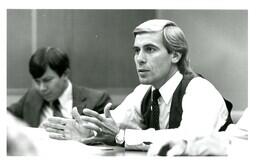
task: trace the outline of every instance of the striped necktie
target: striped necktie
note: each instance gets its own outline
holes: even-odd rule
[[[153,92],[153,96],[152,105],[151,115],[150,128],[154,128],[154,129],[158,130],[160,129],[159,124],[159,111],[160,113],[159,109],[158,100],[161,95],[160,94],[159,90],[157,89],[156,88]]]

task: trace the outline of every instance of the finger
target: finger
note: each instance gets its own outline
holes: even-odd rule
[[[80,124],[84,123],[83,122],[81,119],[80,115],[77,109],[77,107],[74,107],[72,110],[72,117]]]
[[[64,125],[52,123],[47,122],[44,124],[45,128],[51,128],[60,129],[64,130],[65,128],[65,126]]]
[[[103,117],[98,113],[90,109],[84,109],[83,112],[85,115],[92,117],[94,117],[100,120],[101,121],[103,121]]]
[[[47,119],[49,120],[48,121],[52,123],[62,124],[66,124],[67,120],[65,118],[57,117],[51,117]]]
[[[88,116],[80,115],[81,122],[83,123],[87,122],[85,120],[86,118],[84,117],[90,117]],[[95,119],[96,119],[96,118],[95,117]]]
[[[44,122],[41,126],[43,127],[41,128],[45,128],[49,127],[48,124],[50,122]]]
[[[82,140],[83,143],[88,144],[102,143],[102,141],[103,139],[96,136],[94,136],[92,137],[86,138]]]
[[[112,104],[113,103],[108,103],[104,108],[104,113],[106,118],[112,118],[110,111]]]
[[[46,128],[45,130],[48,132],[62,134],[64,134],[64,131],[62,130],[51,128]]]
[[[94,136],[92,137],[86,138],[82,140],[82,143],[89,144],[93,143],[97,140],[94,139],[97,137]]]
[[[99,133],[102,132],[102,129],[98,126],[92,123],[86,123],[82,125],[83,127],[88,129],[93,130]]]
[[[82,119],[87,122],[92,123],[100,127],[103,127],[104,126],[102,122],[97,119],[93,117],[83,116]]]
[[[67,140],[67,138],[64,138],[66,137],[62,134],[50,134],[49,137],[53,139],[62,140]]]

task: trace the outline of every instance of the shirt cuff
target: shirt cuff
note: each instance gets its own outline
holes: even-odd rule
[[[118,134],[117,134],[115,138],[115,142],[120,145],[123,145],[125,141],[125,130],[124,129],[120,129]]]
[[[124,135],[125,141],[125,148],[135,150],[141,150],[145,151],[149,149],[150,145],[153,141],[155,136],[155,131],[154,129],[142,130],[130,129],[126,129],[125,132],[125,137]]]

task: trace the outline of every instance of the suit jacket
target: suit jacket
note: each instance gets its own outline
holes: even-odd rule
[[[7,107],[8,111],[9,111],[17,117],[23,120],[28,123],[31,127],[38,127],[40,123],[40,119],[42,111],[44,107],[44,100],[37,91],[33,88],[29,90],[26,93],[18,102]],[[104,106],[109,102],[111,102],[111,99],[109,95],[105,92],[89,88],[83,87],[79,87],[74,85],[72,86],[73,102],[73,107],[77,107],[79,113],[83,115],[82,111],[84,108],[88,108],[98,112],[99,113],[103,113],[104,111]]]

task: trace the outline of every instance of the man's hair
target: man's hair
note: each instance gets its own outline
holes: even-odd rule
[[[54,71],[59,75],[57,76],[62,76],[65,71],[70,68],[69,63],[69,59],[66,53],[63,52],[59,49],[51,47],[43,47],[38,49],[37,49],[35,53],[31,56],[29,63],[29,71],[32,76],[34,79],[39,78],[45,73],[48,66]]]
[[[158,32],[162,32],[163,38],[163,43],[168,53],[177,52],[181,54],[181,58],[177,64],[179,71],[183,74],[189,73],[193,71],[190,66],[189,64],[188,51],[188,45],[186,40],[185,35],[181,29],[176,24],[176,23],[169,20],[159,19],[152,19],[154,20],[149,20],[141,24],[134,29],[134,36],[136,37],[137,34],[149,33]]]

